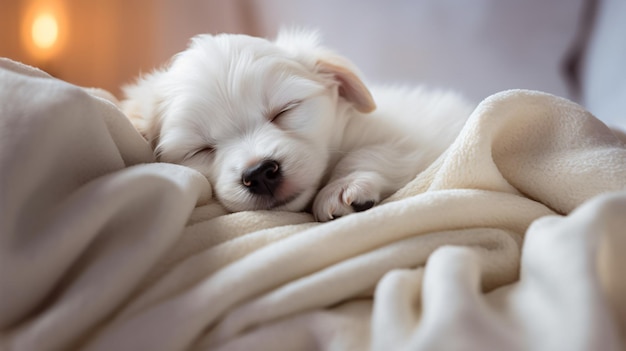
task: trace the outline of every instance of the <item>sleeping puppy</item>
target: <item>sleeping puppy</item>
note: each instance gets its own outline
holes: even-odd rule
[[[320,46],[315,33],[283,31],[275,41],[242,35],[197,35],[186,50],[176,55],[167,67],[140,78],[134,85],[125,87],[122,108],[135,126],[150,143],[160,161],[185,165],[200,171],[213,185],[216,197],[230,211],[263,210],[312,211],[317,220],[326,221],[354,212],[368,209],[406,184],[436,159],[454,140],[473,107],[454,93],[416,89],[383,88],[368,90],[350,61]]]

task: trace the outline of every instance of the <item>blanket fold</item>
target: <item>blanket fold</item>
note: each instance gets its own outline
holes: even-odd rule
[[[377,207],[323,224],[314,222],[311,214],[258,211],[227,214],[212,196],[211,186],[201,174],[182,166],[154,162],[150,148],[115,105],[92,90],[76,87],[10,60],[0,60],[0,349],[15,350],[368,350],[502,349],[519,350],[622,350],[626,333],[626,276],[620,273],[626,262],[621,252],[626,249],[626,149],[616,134],[576,103],[537,91],[513,90],[495,94],[478,105],[455,142],[431,166]]]

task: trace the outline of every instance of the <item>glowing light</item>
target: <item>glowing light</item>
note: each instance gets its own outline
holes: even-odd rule
[[[58,38],[58,23],[56,18],[51,13],[41,13],[36,16],[33,22],[31,30],[31,36],[34,44],[41,49],[48,49],[54,46]]]
[[[68,41],[69,23],[65,6],[65,0],[21,0],[24,4],[21,13],[21,40],[22,46],[28,53],[30,57],[30,63],[37,65],[53,60],[62,53]]]

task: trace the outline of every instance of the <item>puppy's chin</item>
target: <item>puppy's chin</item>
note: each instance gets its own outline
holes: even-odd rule
[[[233,212],[259,210],[273,210],[297,212],[306,209],[315,194],[315,188],[299,191],[280,190],[276,196],[261,196],[250,194],[245,189],[235,197],[231,196],[225,197],[221,197],[218,190],[216,194],[220,201],[229,211]]]
[[[290,200],[272,208],[273,210],[286,211],[296,212],[305,210],[309,204],[312,200],[315,193],[315,189],[310,189],[300,193],[296,196],[292,197]]]

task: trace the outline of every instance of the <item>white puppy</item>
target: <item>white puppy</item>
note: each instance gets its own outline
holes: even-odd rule
[[[126,100],[122,102],[123,109],[137,128],[152,145],[159,160],[188,166],[201,172],[212,183],[217,197],[229,211],[260,210],[279,210],[298,211],[310,208],[318,220],[325,221],[357,211],[366,210],[407,183],[436,159],[452,143],[473,107],[454,93],[428,91],[422,88],[408,89],[381,88],[374,91],[374,98],[349,61],[319,46],[317,36],[311,32],[281,32],[275,42],[249,36],[228,34],[195,36],[187,50],[176,55],[168,66],[139,79],[136,84],[125,88]]]

